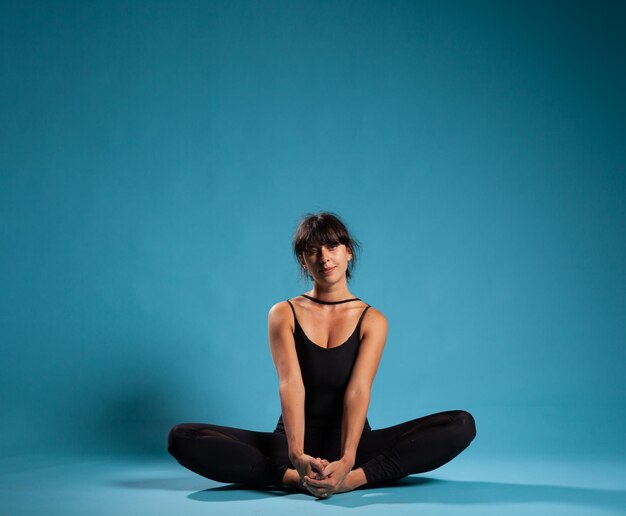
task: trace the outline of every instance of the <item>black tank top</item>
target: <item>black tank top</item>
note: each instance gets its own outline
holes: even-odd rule
[[[287,300],[292,310],[294,317],[294,333],[295,345],[305,390],[305,428],[315,428],[322,429],[341,428],[343,412],[343,398],[361,342],[359,338],[361,322],[365,313],[371,306],[367,305],[360,316],[355,329],[345,342],[338,346],[327,348],[318,345],[311,341],[304,332],[297,319],[294,308],[291,302]],[[324,302],[303,294],[308,299],[325,304],[335,304],[357,300],[356,298],[335,302]],[[274,432],[285,433],[284,426],[281,414]],[[372,430],[366,417],[364,430]]]

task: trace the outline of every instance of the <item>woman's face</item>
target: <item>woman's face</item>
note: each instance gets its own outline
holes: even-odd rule
[[[302,256],[302,263],[316,282],[333,282],[338,280],[345,276],[348,267],[348,263],[352,256],[351,250],[345,244],[326,244],[328,245],[315,246],[311,247],[304,252]]]

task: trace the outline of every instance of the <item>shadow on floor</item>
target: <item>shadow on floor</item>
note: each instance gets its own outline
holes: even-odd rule
[[[319,503],[349,508],[380,504],[431,504],[454,505],[508,503],[546,503],[569,504],[621,512],[626,505],[626,491],[597,489],[550,485],[515,484],[491,482],[444,480],[421,477],[408,477],[391,484],[374,486],[336,495],[326,500],[314,500]],[[292,491],[264,489],[251,489],[247,486],[235,485],[227,485],[194,492],[188,498],[204,502],[219,502],[249,500],[278,496],[290,496],[305,499],[314,499],[310,495]]]

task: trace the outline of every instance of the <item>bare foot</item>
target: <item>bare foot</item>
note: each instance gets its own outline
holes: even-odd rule
[[[308,491],[304,485],[298,473],[295,469],[289,468],[285,471],[282,481],[284,486],[300,490]]]
[[[358,469],[351,470],[345,478],[343,482],[339,485],[335,493],[340,493],[350,491],[355,489],[367,483],[366,477],[362,468],[356,468]]]

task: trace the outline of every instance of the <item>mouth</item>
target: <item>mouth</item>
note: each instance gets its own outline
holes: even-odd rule
[[[336,267],[337,266],[326,269],[322,269],[321,272],[325,274],[330,272],[334,270]]]

